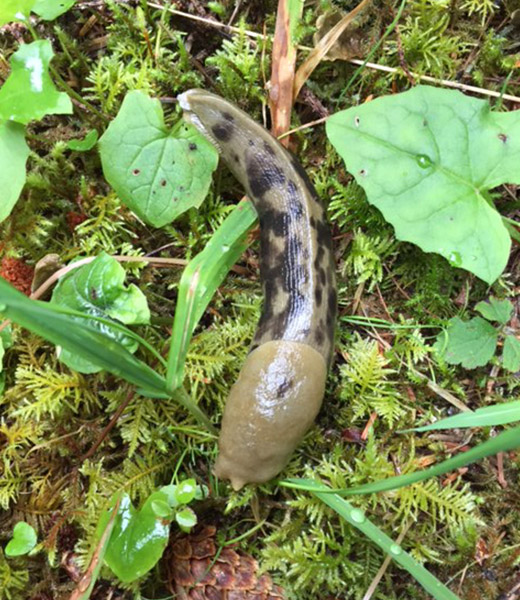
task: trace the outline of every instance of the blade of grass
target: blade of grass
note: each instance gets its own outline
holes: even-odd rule
[[[455,415],[425,426],[404,430],[400,433],[413,432],[411,431],[419,432],[444,429],[493,426],[509,424],[516,421],[520,421],[520,401],[513,401],[505,403],[493,405],[481,408],[474,411]]]
[[[21,326],[37,334],[56,345],[61,346],[96,364],[99,364],[102,368],[159,397],[166,397],[165,380],[147,365],[135,357],[120,344],[105,336],[86,322],[82,323],[61,309],[57,310],[47,303],[31,300],[0,277],[0,312],[7,318]]]
[[[411,555],[404,551],[401,546],[394,541],[366,517],[363,512],[333,492],[332,488],[327,488],[327,494],[323,490],[325,486],[315,483],[305,488],[340,515],[348,523],[360,531],[379,547],[382,551],[389,555],[398,565],[408,571],[424,589],[428,592],[437,600],[458,600],[457,596],[421,565],[414,560]]]
[[[229,270],[247,247],[247,233],[257,218],[257,214],[249,200],[245,199],[239,203],[213,235],[203,251],[193,258],[186,267],[181,278],[173,326],[172,338],[168,360],[166,383],[168,390],[174,390],[182,384],[187,351],[194,330],[215,292],[226,276]]]
[[[506,452],[520,447],[520,426],[504,432],[471,449],[427,469],[378,481],[347,489],[331,489],[324,485],[320,491],[324,493],[333,492],[342,496],[356,495],[394,490],[460,468],[486,457],[494,455],[500,452]],[[279,482],[283,486],[298,489],[310,489],[307,485],[316,486],[316,481],[308,479],[288,479]]]

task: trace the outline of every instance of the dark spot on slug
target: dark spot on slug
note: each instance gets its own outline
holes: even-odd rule
[[[212,126],[212,132],[215,137],[219,140],[225,142],[229,141],[231,138],[233,133],[231,127],[219,124],[215,124],[217,125]]]
[[[322,302],[322,289],[318,287],[315,290],[315,299],[317,306],[320,306]]]
[[[312,228],[316,228],[316,220],[312,215],[310,218],[310,224]]]
[[[289,179],[287,183],[287,189],[290,196],[299,196],[299,193],[298,188],[296,184],[293,180]]]
[[[248,142],[249,146],[254,146],[255,144],[255,143],[253,139],[249,139]]]
[[[132,173],[135,177],[136,176],[140,174],[140,170],[136,168],[137,169],[133,169]]]
[[[323,345],[323,344],[325,340],[325,335],[322,329],[316,329],[315,334],[315,338],[316,342],[319,346]]]
[[[192,142],[190,143],[189,144],[189,149],[190,151],[194,151],[197,150],[197,144]]]
[[[320,267],[319,272],[319,277],[321,285],[325,286],[327,279],[326,272],[324,268],[322,267]]]
[[[506,134],[502,133],[500,133],[499,135],[498,133],[498,138],[504,143],[506,143],[508,139],[508,136]]]
[[[314,262],[314,266],[317,271],[320,267],[321,263],[325,254],[325,250],[324,249],[320,244],[317,249],[316,257]]]
[[[269,142],[265,141],[264,142],[263,146],[265,151],[272,156],[275,156],[276,153],[272,146]]]
[[[231,114],[227,112],[223,112],[222,115],[222,117],[226,120],[230,122],[234,122],[234,118]]]
[[[237,163],[241,162],[240,161],[240,159],[238,155],[239,154],[233,153],[232,156],[233,161]]]
[[[249,185],[252,195],[261,198],[265,193],[271,189],[273,182],[266,171],[255,158],[248,160],[246,171]]]
[[[280,399],[284,397],[287,393],[293,386],[293,381],[291,380],[284,379],[284,380],[278,387],[276,391],[276,395],[278,399]]]

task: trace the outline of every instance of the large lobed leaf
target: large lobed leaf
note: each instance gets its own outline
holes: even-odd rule
[[[378,207],[393,226],[399,239],[413,242],[426,251],[440,253],[454,265],[469,270],[488,283],[497,279],[505,267],[510,251],[510,238],[500,216],[490,203],[487,191],[503,183],[520,183],[520,111],[505,113],[492,112],[488,102],[466,96],[459,92],[425,86],[418,86],[404,93],[379,99],[335,114],[327,122],[327,135],[357,181],[366,191],[368,201]]]
[[[100,154],[105,177],[126,205],[147,223],[157,227],[164,226],[191,207],[198,207],[206,196],[211,180],[211,175],[217,165],[218,154],[214,147],[190,126],[182,124],[173,133],[166,128],[160,103],[138,90],[127,94],[119,112],[99,141]]]

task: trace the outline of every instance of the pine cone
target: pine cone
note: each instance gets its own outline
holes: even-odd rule
[[[168,565],[170,589],[178,600],[279,600],[284,598],[283,590],[272,582],[271,577],[267,574],[257,575],[258,564],[252,557],[234,549],[229,546],[222,549],[218,556],[215,541],[216,528],[212,526],[206,526],[180,538],[173,543]]]

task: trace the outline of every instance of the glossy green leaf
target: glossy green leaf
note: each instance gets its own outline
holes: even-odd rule
[[[326,486],[321,486],[324,492],[332,491],[343,496],[364,494],[388,491],[398,489],[455,470],[473,463],[483,458],[494,455],[500,452],[507,452],[520,447],[520,426],[501,433],[495,437],[491,438],[471,449],[426,469],[373,482],[347,489],[336,489],[332,490]],[[313,485],[317,483],[312,480],[289,479],[280,482],[283,486],[299,489],[309,489],[307,485],[311,480]]]
[[[243,200],[234,209],[210,239],[203,251],[193,258],[184,270],[179,285],[178,298],[175,312],[171,345],[168,360],[167,383],[169,389],[175,389],[182,384],[186,355],[193,332],[215,292],[226,276],[229,270],[247,247],[247,233],[257,218],[256,212],[249,200]]]
[[[175,515],[175,519],[182,531],[189,532],[197,523],[197,519],[196,515],[193,510],[188,507],[186,507],[179,511]]]
[[[11,122],[0,123],[0,189],[2,189],[2,199],[0,203],[0,222],[8,217],[19,197],[25,183],[26,177],[26,162],[30,151],[25,141],[25,130],[23,126],[19,124]]]
[[[494,297],[490,297],[488,302],[481,301],[475,306],[475,310],[479,312],[482,316],[491,321],[495,321],[505,325],[511,318],[513,310],[513,304],[508,300],[499,300]]]
[[[103,252],[91,262],[71,271],[60,279],[52,294],[51,304],[71,309],[87,315],[115,320],[127,324],[142,324],[149,323],[150,313],[145,295],[134,285],[124,287],[125,270],[116,260]],[[76,371],[84,373],[99,372],[103,368],[97,363],[88,362],[82,357],[63,349],[59,354],[60,360]],[[91,326],[123,346],[130,352],[135,352],[138,346],[134,339],[123,334],[120,330],[96,321],[89,321]]]
[[[0,89],[0,119],[19,122],[25,124],[32,120],[38,120],[49,114],[72,114],[72,102],[66,93],[56,91],[48,71],[50,62],[53,56],[51,44],[48,40],[40,40],[27,44],[22,44],[10,59],[11,73]]]
[[[167,397],[164,379],[147,365],[133,356],[126,348],[110,338],[104,335],[79,313],[30,299],[0,277],[0,315],[29,330],[49,341],[91,362],[137,386],[143,394],[159,397]]]
[[[121,503],[105,556],[105,562],[119,579],[125,583],[131,582],[147,573],[158,561],[163,553],[168,541],[171,520],[156,515],[154,510],[159,504],[168,505],[168,497],[166,493],[159,491],[153,493],[146,501],[140,510],[135,509],[128,495],[124,494],[121,499]]]
[[[471,369],[487,364],[494,355],[497,343],[498,331],[488,322],[480,317],[476,317],[468,321],[462,321],[458,316],[449,320],[447,329],[439,335],[436,347],[441,353],[444,359],[450,364],[460,364],[467,369]]]
[[[156,500],[151,503],[151,507],[154,514],[158,517],[163,518],[167,518],[171,519],[173,512],[172,508],[169,503],[163,500]]]
[[[5,549],[6,556],[13,557],[27,554],[36,546],[37,540],[37,536],[33,527],[24,522],[17,522],[14,528],[12,538],[8,543]]]
[[[520,421],[520,401],[513,401],[500,404],[493,405],[477,409],[473,412],[464,412],[438,421],[426,426],[410,429],[405,431],[415,431],[420,432],[443,429],[493,426],[509,424],[516,421]]]
[[[171,132],[165,127],[161,105],[158,100],[152,99],[142,92],[134,91],[127,94],[119,112],[99,141],[100,154],[105,177],[126,205],[148,224],[158,227],[166,225],[191,207],[198,207],[206,196],[211,180],[211,175],[218,163],[218,154],[214,147],[191,127],[181,122]]]
[[[520,341],[514,335],[506,335],[504,339],[504,345],[502,358],[503,366],[506,369],[512,372],[520,371]]]
[[[29,16],[31,10],[36,1],[37,0],[2,0],[0,3],[0,26],[15,20],[25,20],[25,18]]]
[[[36,0],[32,11],[39,15],[43,20],[53,20],[70,9],[75,4],[76,0]]]
[[[402,568],[408,571],[425,590],[430,593],[435,600],[458,600],[457,596],[428,571],[400,546],[395,542],[378,527],[368,519],[365,513],[335,493],[324,493],[324,487],[327,492],[332,492],[332,489],[311,480],[303,480],[307,485],[306,489],[335,511],[338,515],[352,526],[360,531],[373,542],[396,563]]]
[[[188,504],[195,499],[198,487],[194,479],[187,479],[175,486],[174,495],[177,504]]]
[[[68,149],[79,152],[85,152],[91,150],[96,144],[98,140],[98,133],[96,130],[92,130],[82,139],[72,139],[68,141],[66,145]]]
[[[399,239],[415,243],[425,251],[440,253],[455,266],[469,270],[488,283],[497,279],[504,269],[509,256],[511,241],[507,230],[489,198],[488,190],[504,183],[520,183],[520,110],[504,113],[492,112],[487,102],[456,91],[416,85],[411,91],[378,99],[333,115],[326,123],[327,135],[357,181],[366,191],[368,201],[378,207],[388,221],[392,224]]]

